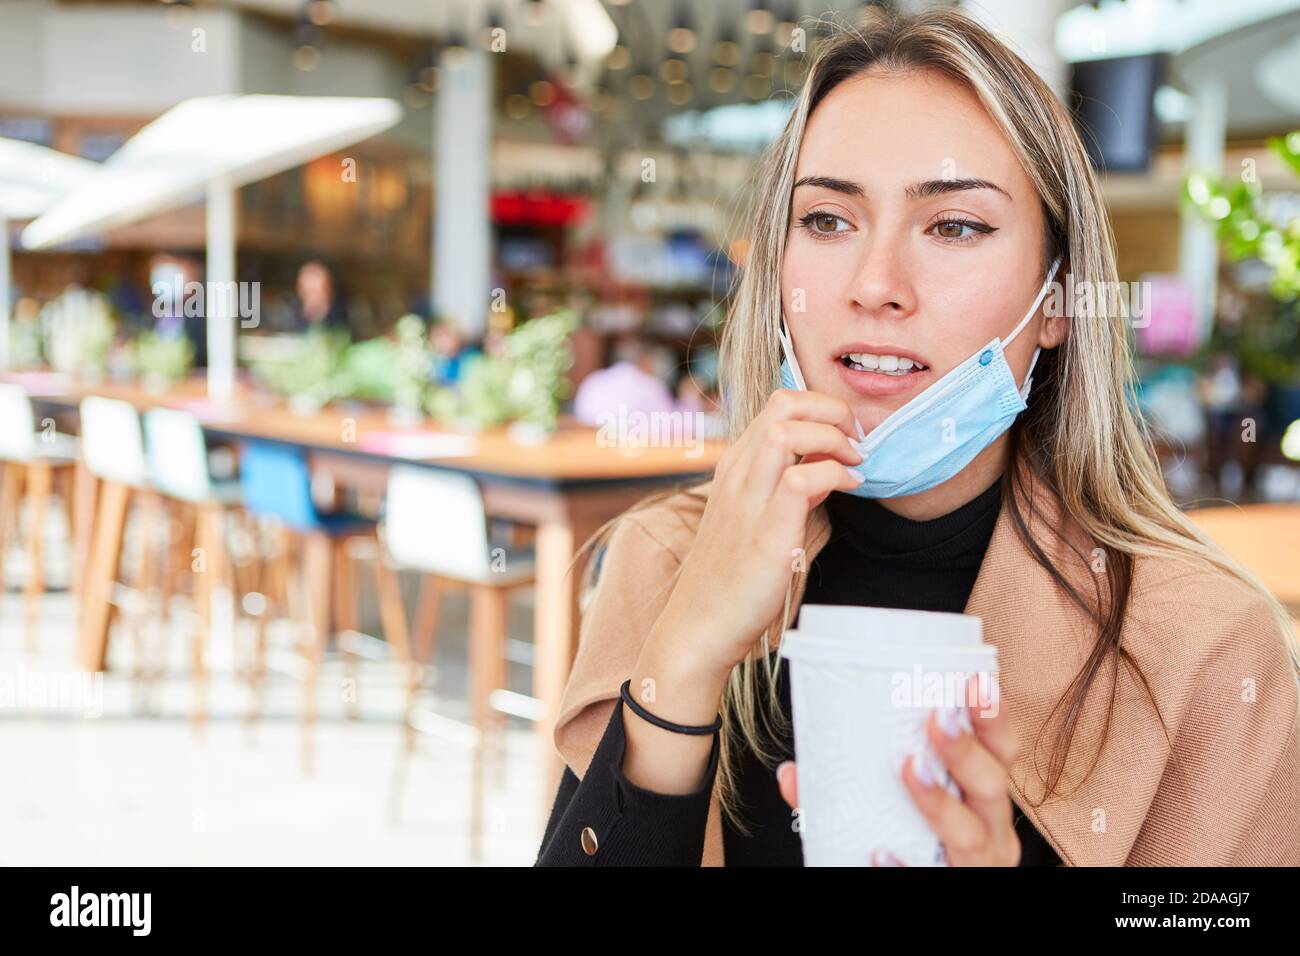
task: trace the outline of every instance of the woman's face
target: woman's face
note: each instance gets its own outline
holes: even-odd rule
[[[867,432],[996,336],[1006,339],[1029,308],[1043,281],[1044,220],[1039,197],[1001,132],[969,89],[933,71],[872,72],[841,83],[818,105],[807,125],[798,160],[781,279],[783,309],[807,388],[845,398]],[[1064,319],[1045,321],[1036,315],[1007,349],[1008,362],[1022,384],[1035,346],[1055,347],[1064,333]]]

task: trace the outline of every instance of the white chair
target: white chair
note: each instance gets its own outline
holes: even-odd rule
[[[143,418],[148,479],[153,490],[168,500],[176,520],[168,521],[169,537],[166,566],[161,576],[164,609],[168,610],[173,589],[172,583],[178,573],[192,581],[196,624],[192,660],[195,695],[192,717],[195,730],[200,730],[206,715],[206,648],[210,638],[211,610],[215,589],[224,582],[237,592],[236,567],[226,541],[226,521],[242,502],[238,481],[214,481],[209,468],[208,449],[200,422],[190,412],[158,407],[146,412]],[[191,545],[203,555],[203,573],[193,573]]]
[[[507,690],[507,618],[509,594],[536,578],[533,548],[492,547],[481,491],[473,479],[464,474],[410,466],[394,466],[389,475],[382,534],[389,555],[398,567],[425,575],[417,618],[413,660],[404,722],[407,757],[413,752],[415,731],[448,726],[444,719],[418,711],[414,706],[435,646],[438,610],[444,581],[468,586],[470,597],[469,642],[470,695],[475,759],[471,856],[478,857],[482,817],[481,767],[491,742],[502,743],[505,712],[535,719],[538,710],[536,700]]]
[[[140,415],[131,403],[92,395],[82,400],[80,410],[82,459],[88,472],[99,482],[86,588],[83,592],[82,626],[89,632],[106,634],[113,621],[125,607],[134,606],[129,622],[134,637],[134,685],[138,694],[147,689],[149,676],[156,676],[157,668],[147,666],[145,633],[154,596],[170,578],[158,565],[158,537],[166,512],[150,481]],[[122,580],[121,569],[128,518],[134,510],[137,520],[132,528],[136,536],[135,565],[128,581]]]
[[[124,485],[139,490],[148,488],[148,464],[145,456],[140,417],[134,406],[121,400],[93,396],[83,399],[81,406],[81,447],[83,457],[90,472],[100,480]]]
[[[466,474],[409,466],[396,466],[390,471],[385,508],[384,533],[389,552],[399,566],[453,580],[496,587],[514,586],[531,581],[535,569],[532,549],[492,549],[482,495],[475,481]]]
[[[0,384],[0,466],[3,470],[3,482],[0,486],[0,595],[5,591],[4,560],[10,526],[16,532],[20,529],[19,510],[25,486],[29,523],[27,536],[29,569],[25,590],[27,651],[34,652],[39,628],[40,601],[45,588],[44,548],[45,522],[50,494],[56,489],[63,503],[70,531],[73,525],[72,508],[77,439],[49,430],[37,431],[34,412],[26,392],[16,384]]]
[[[199,421],[187,412],[165,408],[155,408],[146,412],[144,418],[146,457],[152,485],[161,493],[170,497],[195,504],[202,504],[214,499],[214,485],[208,468],[206,443]]]

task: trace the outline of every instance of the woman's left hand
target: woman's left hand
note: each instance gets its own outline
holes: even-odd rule
[[[906,759],[901,776],[916,805],[944,846],[951,866],[1018,866],[1022,848],[1013,826],[1013,811],[1007,787],[1007,776],[1018,748],[1006,708],[996,691],[981,701],[973,677],[968,686],[969,712],[974,733],[965,731],[957,720],[957,710],[936,710],[927,722],[927,737],[962,793],[962,799],[955,798],[937,782],[937,774],[925,766],[914,766],[913,758]],[[788,761],[777,768],[778,783],[783,797],[792,808],[798,807],[795,763]],[[872,856],[878,865],[903,865],[882,846]]]

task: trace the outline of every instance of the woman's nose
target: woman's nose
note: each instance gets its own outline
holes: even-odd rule
[[[848,291],[854,307],[864,315],[886,319],[906,317],[914,312],[917,306],[915,290],[911,280],[911,271],[902,230],[877,228],[863,245],[863,250]]]

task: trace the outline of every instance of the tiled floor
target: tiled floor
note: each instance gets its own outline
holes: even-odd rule
[[[397,673],[380,641],[365,641],[359,685],[360,720],[344,717],[342,660],[329,654],[320,679],[316,771],[306,776],[301,767],[301,698],[289,631],[275,634],[266,713],[250,737],[243,724],[249,693],[234,677],[236,631],[227,626],[211,649],[211,718],[200,740],[191,733],[189,716],[192,699],[184,609],[170,629],[154,620],[151,641],[166,637],[165,672],[152,699],[139,700],[130,676],[136,657],[129,632],[116,630],[102,683],[86,685],[73,664],[75,602],[65,590],[52,592],[43,599],[43,623],[35,655],[25,653],[22,604],[23,554],[15,548],[5,564],[9,590],[0,600],[0,864],[302,864],[529,865],[535,859],[550,795],[541,793],[533,733],[522,721],[509,732],[501,776],[489,776],[480,855],[470,855],[471,751],[446,737],[422,736],[414,759],[402,760]],[[466,713],[466,600],[451,594],[442,615],[431,706],[439,715],[462,720]],[[511,687],[527,692],[532,608],[527,596],[510,610]],[[56,513],[48,532],[49,578],[56,586],[67,580],[66,533]],[[363,626],[377,617],[372,594],[361,595]],[[414,580],[404,581],[409,609],[415,603]]]
[[[191,734],[187,638],[180,623],[171,634],[166,676],[157,685],[156,713],[142,711],[130,678],[133,648],[123,632],[115,632],[109,671],[98,686],[84,683],[73,665],[75,602],[65,591],[46,596],[38,652],[32,657],[23,651],[22,597],[12,589],[21,577],[20,555],[11,554],[10,590],[0,601],[0,751],[6,783],[0,789],[0,864],[182,865],[277,864],[529,865],[535,857],[544,821],[533,734],[523,722],[510,730],[500,775],[489,775],[481,856],[471,859],[469,835],[471,758],[468,746],[422,734],[414,759],[402,761],[397,673],[376,642],[359,678],[360,720],[347,720],[342,701],[343,662],[331,654],[322,671],[315,772],[305,776],[301,764],[300,696],[287,631],[277,635],[266,713],[250,738],[242,721],[249,693],[233,676],[231,634],[213,647],[212,717],[201,740]],[[436,678],[440,698],[427,700],[440,714],[464,716],[465,600],[453,595],[445,604]],[[512,610],[511,637],[528,640],[531,606]],[[528,669],[516,668],[517,689],[527,690]]]

